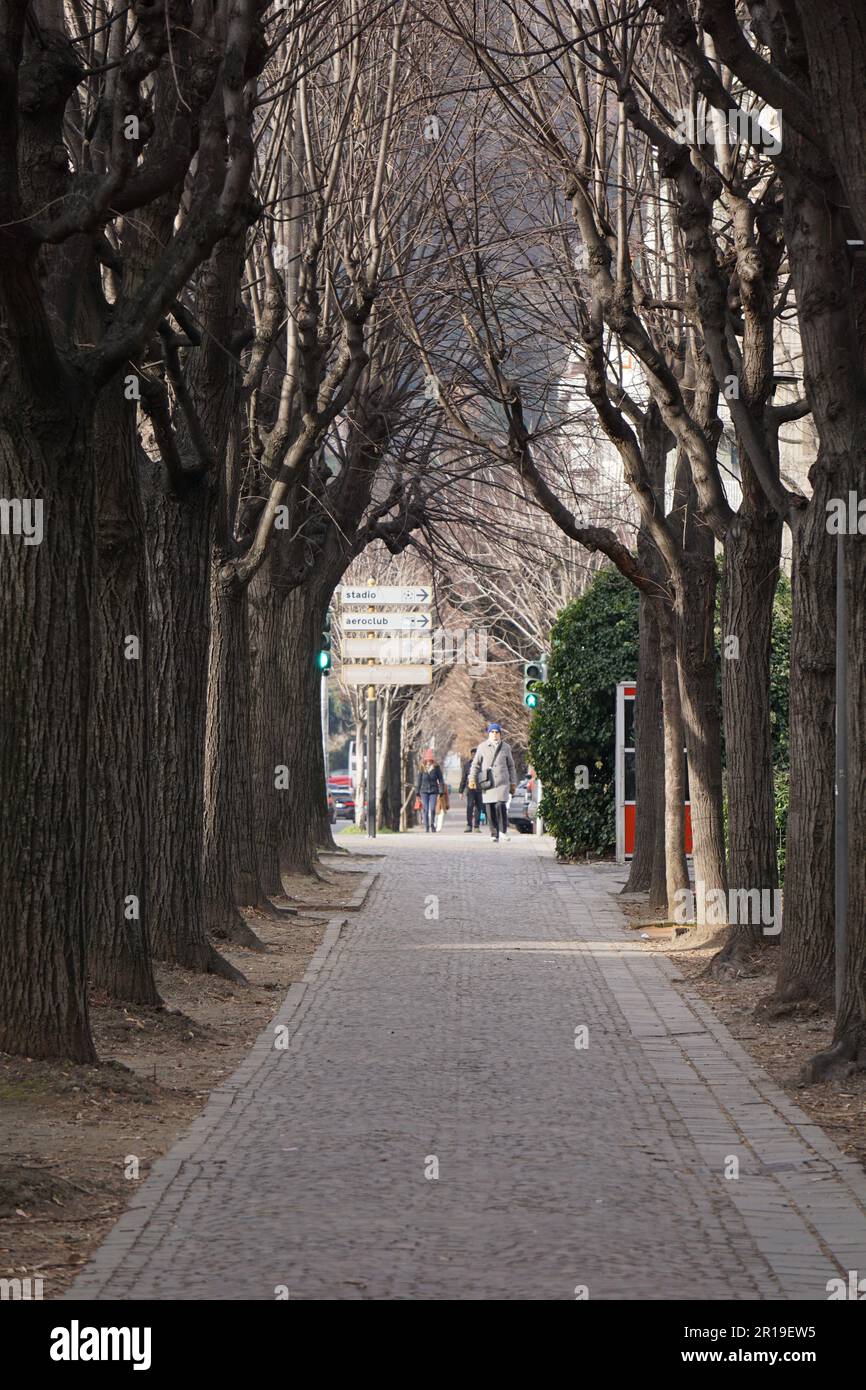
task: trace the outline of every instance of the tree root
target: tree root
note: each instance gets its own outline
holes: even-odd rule
[[[261,953],[267,953],[268,948],[238,912],[232,915],[226,915],[217,924],[209,923],[208,928],[212,935],[218,939]]]
[[[769,1017],[782,1017],[801,1012],[806,1013],[815,1013],[833,1006],[833,982],[826,979],[810,980],[803,976],[797,976],[789,979],[782,988],[777,987],[773,994],[760,1002],[760,1007],[764,1008]]]
[[[729,926],[712,926],[688,924],[690,929],[684,934],[674,937],[671,946],[675,949],[684,951],[708,948],[717,948],[721,951],[728,943]]]
[[[248,982],[241,971],[232,965],[212,946],[208,944],[206,960],[203,968],[205,972],[245,986]]]
[[[265,918],[279,924],[287,918],[293,918],[297,916],[297,909],[290,905],[280,906],[268,899],[250,905],[250,909]]]
[[[803,1083],[809,1085],[835,1077],[845,1077],[860,1069],[857,1046],[851,1039],[842,1038],[826,1051],[816,1054],[803,1068],[800,1076]]]
[[[705,978],[729,981],[754,975],[767,965],[764,953],[774,943],[751,939],[736,933],[731,933],[719,952],[710,960],[703,974]]]

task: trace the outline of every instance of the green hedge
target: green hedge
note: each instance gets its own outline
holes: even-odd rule
[[[615,728],[615,689],[618,681],[637,676],[638,642],[638,592],[615,570],[601,571],[585,594],[563,609],[552,631],[548,680],[530,730],[529,754],[543,785],[542,815],[556,842],[556,853],[564,858],[607,854],[615,848],[614,750]],[[775,602],[771,666],[771,712],[776,793],[776,817],[780,876],[784,875],[788,793],[788,696],[791,593],[789,581],[781,574]],[[582,765],[588,768],[589,786],[584,790],[575,789],[575,768]]]
[[[614,756],[616,684],[620,680],[636,677],[638,653],[638,593],[616,570],[601,571],[585,594],[563,609],[551,633],[548,679],[542,690],[541,703],[530,728],[529,756],[542,782],[543,797],[540,810],[549,832],[555,836],[557,854],[565,858],[610,852],[615,846]],[[589,786],[582,790],[575,789],[575,769],[580,766],[588,768]]]

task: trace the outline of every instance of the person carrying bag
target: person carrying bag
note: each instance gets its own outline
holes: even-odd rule
[[[488,739],[477,750],[470,770],[469,787],[480,789],[490,825],[492,841],[497,842],[501,836],[508,839],[507,801],[516,788],[516,770],[510,745],[502,740],[501,725],[492,722],[488,727]]]
[[[422,756],[422,763],[416,783],[416,798],[420,801],[423,814],[425,833],[435,833],[437,829],[437,812],[439,799],[446,790],[444,779],[432,748],[426,750]]]

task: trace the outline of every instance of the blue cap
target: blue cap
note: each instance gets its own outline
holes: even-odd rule
[[[487,732],[489,733],[495,731],[502,731],[500,724],[496,723],[492,723],[487,726]]]

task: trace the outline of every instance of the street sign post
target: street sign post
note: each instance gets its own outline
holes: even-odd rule
[[[375,839],[377,832],[377,704],[378,700],[376,688],[370,684],[367,691],[367,836]]]
[[[359,686],[368,684],[401,686],[432,684],[432,666],[420,664],[403,664],[375,665],[359,664],[341,667],[340,679],[344,684]]]
[[[384,586],[377,585],[364,587],[356,586],[342,586],[341,597],[343,604],[378,605],[394,605],[398,604],[427,605],[431,604],[432,590],[424,585],[406,586]]]
[[[386,613],[361,612],[357,613],[343,613],[342,624],[344,631],[356,632],[361,630],[380,631],[419,631],[432,630],[432,619],[429,613],[391,612]]]

